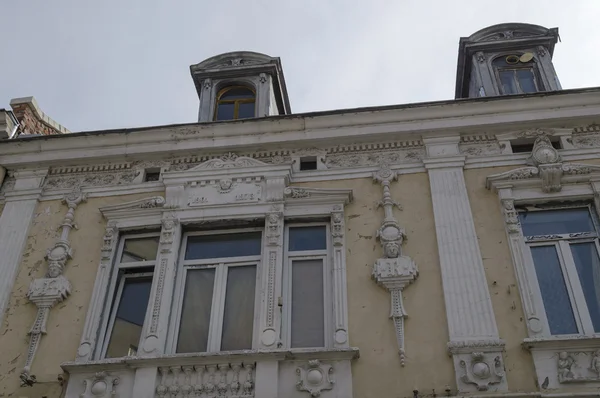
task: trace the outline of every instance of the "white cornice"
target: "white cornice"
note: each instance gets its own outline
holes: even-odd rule
[[[518,98],[498,98],[474,101],[456,101],[440,103],[419,104],[393,109],[350,110],[333,114],[295,115],[237,122],[163,126],[119,131],[72,134],[55,138],[33,138],[1,142],[0,164],[12,168],[32,164],[56,164],[86,159],[86,162],[117,159],[121,161],[165,154],[183,156],[193,152],[237,150],[241,148],[253,148],[265,150],[297,145],[351,144],[357,141],[365,142],[386,138],[418,140],[423,133],[429,137],[465,133],[478,133],[520,128],[545,126],[549,127],[567,122],[574,124],[590,124],[600,113],[600,91],[595,90]]]

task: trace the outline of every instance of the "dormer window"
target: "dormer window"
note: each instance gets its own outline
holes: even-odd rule
[[[255,100],[256,96],[254,90],[248,87],[242,86],[228,86],[219,91],[216,101],[215,120],[218,121],[242,119],[255,117]]]
[[[515,94],[532,93],[543,91],[540,79],[537,77],[536,66],[531,53],[526,53],[522,55],[509,55],[496,58],[493,63],[501,93],[505,95]]]

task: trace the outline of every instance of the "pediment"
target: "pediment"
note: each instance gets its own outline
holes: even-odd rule
[[[235,52],[230,52],[217,55],[209,58],[195,65],[191,66],[192,71],[200,71],[213,69],[232,68],[254,65],[271,63],[275,58],[269,56],[265,54],[247,51],[239,51]]]
[[[191,171],[218,170],[225,169],[229,169],[250,167],[259,166],[269,166],[269,164],[263,162],[249,157],[239,156],[232,153],[229,153],[224,155],[219,158],[211,159],[192,168],[187,171]]]
[[[537,166],[530,166],[518,168],[505,172],[491,175],[486,178],[486,189],[497,189],[509,186],[540,186],[544,192],[558,192],[562,190],[562,185],[566,182],[573,183],[587,181],[594,177],[600,177],[600,165],[596,165],[577,163],[553,163],[549,164],[541,164]]]

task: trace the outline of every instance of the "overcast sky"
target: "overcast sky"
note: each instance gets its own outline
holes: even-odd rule
[[[28,0],[2,1],[0,31],[4,46],[0,64],[0,107],[8,107],[11,98],[34,95],[44,112],[73,131],[78,131],[192,122],[197,120],[198,100],[188,67],[218,53],[239,50],[251,50],[281,57],[293,113],[345,108],[428,101],[453,98],[458,44],[459,39],[489,25],[506,22],[524,22],[559,28],[562,42],[556,45],[554,63],[563,88],[600,86],[600,30],[598,26],[600,0],[292,0]]]

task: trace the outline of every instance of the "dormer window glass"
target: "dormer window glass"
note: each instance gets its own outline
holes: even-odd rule
[[[533,93],[543,91],[540,80],[537,76],[535,63],[532,58],[530,52],[522,55],[510,55],[498,57],[492,62],[495,69],[498,82],[502,94],[507,95],[514,94]]]
[[[254,90],[244,86],[229,86],[219,91],[216,102],[215,120],[218,121],[242,119],[255,117],[255,100],[256,96]]]

